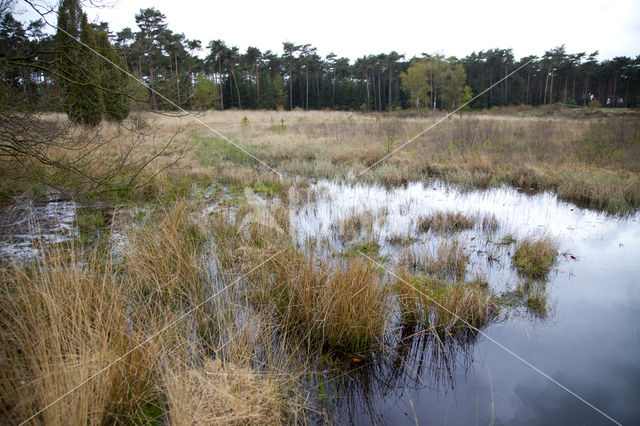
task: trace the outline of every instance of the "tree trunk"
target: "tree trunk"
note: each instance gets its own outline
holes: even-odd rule
[[[151,54],[149,54],[149,58],[150,80],[150,87],[152,106],[153,110],[155,111],[157,110],[156,93],[154,87],[153,62],[151,58]]]
[[[369,83],[368,70],[369,69],[365,68],[365,80],[366,84],[367,100],[367,111],[369,111],[371,110],[370,105],[370,90]]]
[[[305,101],[306,110],[310,109],[309,108],[309,62],[307,57],[305,68],[306,80],[306,103]]]
[[[550,91],[550,96],[549,94],[550,101],[550,105],[554,104],[553,103],[553,95],[554,77],[554,71],[551,71]]]
[[[507,79],[508,71],[508,65],[505,61],[505,78],[504,82],[505,86],[505,93],[504,100],[503,104],[506,105],[508,104],[508,77]]]
[[[589,83],[590,73],[587,73],[587,74],[584,86],[583,97],[583,106],[586,106],[587,101],[587,97],[589,94]]]
[[[392,64],[390,61],[389,66],[389,91],[388,108],[390,112],[392,109]]]
[[[174,53],[175,65],[176,82],[177,96],[177,102],[179,106],[181,104],[180,91],[179,78],[178,63],[177,58],[177,54]]]
[[[259,70],[257,60],[255,62],[255,73],[256,79],[257,99],[257,108],[260,109],[260,89]]]
[[[382,111],[382,104],[383,106],[382,99],[382,95],[381,76],[381,68],[382,67],[378,68],[378,93],[379,99],[378,103],[380,111]]]
[[[289,92],[290,110],[294,109],[293,108],[292,101],[292,57],[290,57],[289,64],[290,65],[289,70]]]
[[[375,70],[372,70],[372,77],[373,83],[372,81],[373,93],[374,107],[374,111],[377,111],[378,107],[377,106],[377,96],[376,83],[376,79]]]
[[[547,92],[548,88],[549,76],[551,67],[550,65],[546,76],[544,92],[544,96],[543,105],[546,105],[547,96]]]
[[[332,107],[336,106],[335,105],[335,101],[336,85],[336,69],[334,65],[333,74],[333,78],[332,97]]]
[[[318,71],[316,68],[314,75],[315,73],[316,89],[316,108],[318,109],[320,108],[320,104],[319,85],[318,75]]]
[[[617,73],[614,73],[613,96],[612,94],[612,105],[615,109],[617,102],[616,96],[617,84]]]
[[[529,104],[529,96],[530,74],[530,70],[527,71],[526,90],[526,99],[525,104]]]
[[[240,96],[239,89],[235,73],[235,66],[232,62],[231,69],[232,75],[236,88],[236,92],[238,100],[238,106],[241,111],[242,109]]]
[[[222,74],[221,61],[219,56],[218,61],[218,66],[219,64],[218,70],[219,80],[220,98],[221,110],[224,111],[223,92]]]

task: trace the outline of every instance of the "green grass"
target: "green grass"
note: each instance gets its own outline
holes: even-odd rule
[[[542,235],[538,236],[530,235],[519,241],[512,257],[512,263],[520,274],[532,278],[545,278],[549,273],[555,261],[558,254],[558,244],[556,240],[547,235]]]

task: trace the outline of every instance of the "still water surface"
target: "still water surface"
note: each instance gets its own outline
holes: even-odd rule
[[[317,201],[304,205],[291,214],[294,233],[301,244],[311,238],[325,239],[339,248],[340,242],[333,237],[332,225],[354,211],[367,210],[381,218],[376,223],[382,254],[394,255],[396,249],[385,243],[386,235],[398,231],[416,238],[413,246],[428,245],[434,236],[413,230],[418,217],[438,210],[462,212],[480,217],[493,214],[501,225],[495,235],[484,234],[479,225],[456,236],[470,255],[469,273],[480,273],[488,279],[490,288],[498,294],[514,289],[520,279],[510,263],[513,245],[507,248],[492,243],[508,233],[518,239],[529,234],[547,233],[558,240],[561,253],[546,285],[548,308],[545,315],[533,315],[522,307],[507,307],[483,331],[624,425],[640,423],[640,226],[638,214],[623,218],[609,216],[560,201],[551,193],[527,194],[508,188],[461,192],[439,183],[414,183],[390,190],[379,186],[339,184],[325,181],[314,186],[320,196]],[[434,353],[435,343],[422,347],[418,341],[399,357],[403,362],[390,362],[371,369],[366,378],[354,371],[352,385],[342,389],[331,403],[345,423],[430,424],[612,424],[609,420],[481,335],[474,341]],[[488,252],[499,260],[487,262]]]

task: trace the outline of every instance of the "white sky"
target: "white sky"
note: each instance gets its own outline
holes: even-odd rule
[[[394,50],[408,58],[426,52],[462,57],[472,52],[494,48],[512,48],[516,58],[532,54],[540,56],[546,51],[565,43],[568,53],[600,51],[599,59],[610,59],[616,56],[634,57],[640,54],[640,0],[538,0],[530,1],[506,0],[470,1],[464,0],[378,1],[323,0],[314,2],[298,0],[227,1],[221,0],[109,0],[115,5],[105,9],[86,9],[90,19],[108,22],[112,30],[117,31],[127,26],[137,31],[134,16],[141,8],[154,7],[166,15],[168,26],[173,32],[184,33],[188,39],[200,39],[204,47],[211,39],[223,39],[228,46],[237,46],[243,53],[249,45],[282,54],[282,41],[288,41],[298,44],[311,43],[322,57],[332,52],[353,60],[366,54],[387,53]],[[24,14],[21,19],[32,19],[31,14]]]

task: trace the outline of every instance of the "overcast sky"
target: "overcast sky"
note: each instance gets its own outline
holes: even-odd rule
[[[166,15],[168,26],[172,31],[185,34],[186,38],[202,40],[204,47],[210,40],[220,39],[244,52],[249,45],[282,54],[282,41],[288,41],[298,44],[311,43],[322,57],[331,52],[353,60],[366,54],[387,53],[394,50],[408,58],[426,52],[462,57],[472,52],[494,48],[512,48],[516,58],[532,54],[540,56],[545,51],[563,44],[570,53],[600,51],[599,59],[610,59],[616,56],[636,56],[640,54],[640,0],[548,0],[520,1],[516,0],[484,1],[376,1],[324,0],[313,2],[297,0],[228,1],[214,0],[109,0],[115,5],[102,9],[86,9],[90,19],[108,22],[112,30],[117,31],[128,26],[137,31],[134,16],[141,8],[154,7]]]

